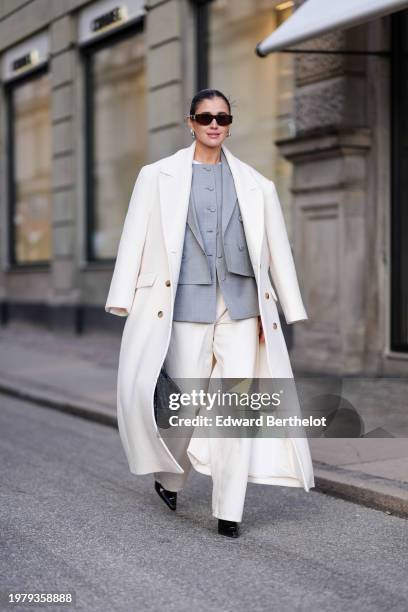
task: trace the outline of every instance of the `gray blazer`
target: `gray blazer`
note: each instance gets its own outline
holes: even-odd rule
[[[210,323],[215,321],[216,313],[216,284],[218,280],[231,319],[241,319],[259,315],[259,310],[256,281],[249,255],[233,177],[223,151],[221,151],[221,164],[193,164],[192,182],[178,285],[175,300],[173,320]]]

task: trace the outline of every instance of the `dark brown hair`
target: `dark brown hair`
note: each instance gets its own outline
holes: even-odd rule
[[[211,99],[215,97],[221,97],[227,104],[229,110],[229,114],[231,114],[231,106],[229,101],[227,97],[220,91],[216,89],[203,89],[196,93],[191,102],[190,111],[190,115],[194,115],[196,113],[196,109],[198,105],[202,100],[207,99]]]

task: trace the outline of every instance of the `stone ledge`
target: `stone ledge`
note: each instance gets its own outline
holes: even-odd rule
[[[360,153],[365,154],[372,144],[371,130],[369,128],[349,129],[328,128],[326,127],[322,129],[318,128],[305,132],[300,132],[296,136],[285,139],[280,139],[275,142],[283,156],[290,161],[315,160],[328,157],[328,155],[343,155]]]

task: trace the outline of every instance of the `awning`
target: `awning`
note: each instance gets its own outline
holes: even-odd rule
[[[342,0],[338,1],[328,0],[306,0],[286,21],[266,38],[256,45],[257,55],[264,56],[274,51],[279,51],[293,45],[321,35],[335,29],[345,29],[365,22],[371,19],[398,11],[408,6],[408,0]]]

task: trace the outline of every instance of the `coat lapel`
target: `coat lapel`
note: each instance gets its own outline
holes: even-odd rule
[[[192,160],[194,155],[195,145],[194,141],[191,146],[181,149],[174,154],[161,161],[159,171],[159,194],[161,214],[164,238],[166,248],[170,261],[174,262],[174,253],[180,256],[176,259],[181,259],[182,246],[184,242],[185,226],[187,218],[188,209],[192,176]]]
[[[190,192],[192,180],[192,161],[194,157],[196,141],[161,161],[159,175],[159,196],[164,238],[170,264],[174,267],[174,278],[177,279],[179,271],[189,206]],[[241,213],[250,257],[256,274],[260,259],[264,228],[263,207],[263,195],[262,190],[254,178],[249,167],[233,155],[223,143],[222,150],[228,164],[233,179]],[[223,232],[226,227],[232,211],[232,206],[231,210],[227,210],[223,222]],[[224,197],[226,187],[222,190]]]
[[[235,189],[242,218],[249,253],[256,277],[258,280],[258,274],[257,270],[260,262],[263,236],[264,234],[264,214],[263,210],[264,202],[262,189],[254,178],[249,166],[241,161],[230,152],[228,148],[222,145],[232,176],[235,185]]]

